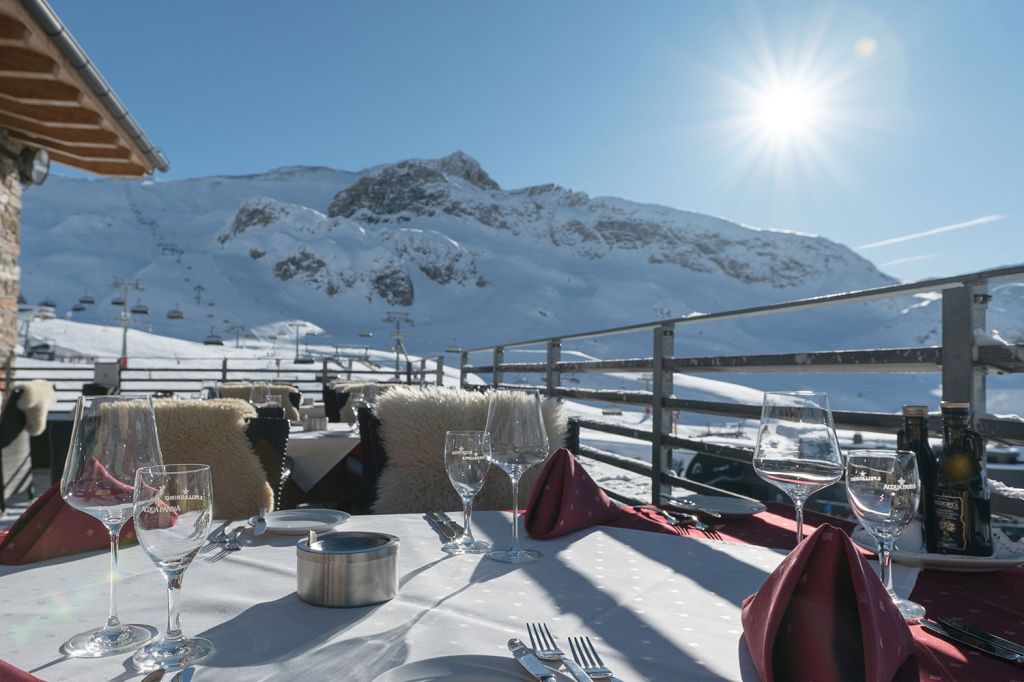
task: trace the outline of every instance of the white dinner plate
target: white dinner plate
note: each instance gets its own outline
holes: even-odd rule
[[[748,516],[765,511],[765,505],[757,501],[734,497],[698,494],[680,496],[676,499],[685,500],[690,500],[696,505],[704,509],[717,512],[724,518],[735,518]],[[685,509],[686,504],[681,504],[677,507]],[[666,499],[666,503],[671,503],[671,499]]]
[[[997,550],[994,557],[963,556],[904,551],[899,550],[897,541],[897,547],[892,554],[892,559],[897,563],[911,567],[952,572],[991,572],[1024,564],[1024,554],[1016,553],[997,544]],[[871,534],[862,526],[858,526],[851,535],[854,542],[865,549],[876,551],[876,542]]]
[[[408,663],[389,670],[376,678],[374,682],[428,682],[435,681],[456,682],[511,682],[536,680],[514,658],[482,655],[456,655],[434,658]],[[557,681],[570,681],[573,679],[555,670],[550,671]]]
[[[289,535],[302,535],[311,530],[318,531],[328,530],[347,521],[351,516],[347,513],[330,509],[315,508],[311,509],[305,509],[282,510],[271,512],[265,515],[266,527],[267,532]],[[253,516],[249,520],[250,525],[254,525],[257,517]]]

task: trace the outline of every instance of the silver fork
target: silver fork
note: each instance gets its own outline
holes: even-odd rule
[[[239,526],[227,538],[223,543],[224,550],[230,552],[242,550],[239,541],[239,539],[245,527]]]
[[[588,682],[591,678],[579,665],[567,656],[555,643],[554,638],[546,624],[542,623],[526,623],[531,644],[537,657],[543,660],[560,661],[577,682]]]
[[[604,664],[588,636],[581,637],[569,637],[569,642],[574,660],[581,666],[588,676],[594,679],[612,678],[612,672]]]

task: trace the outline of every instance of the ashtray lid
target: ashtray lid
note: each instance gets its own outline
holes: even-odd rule
[[[399,538],[390,534],[374,532],[342,531],[327,533],[318,535],[311,531],[309,537],[299,541],[296,546],[300,554],[315,555],[345,555],[353,558],[357,555],[366,555],[376,557],[384,556],[396,553],[399,545]]]

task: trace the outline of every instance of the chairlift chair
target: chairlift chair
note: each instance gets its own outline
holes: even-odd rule
[[[176,307],[168,311],[166,315],[167,319],[178,320],[184,319],[184,314],[182,310],[176,305]]]
[[[86,310],[86,307],[80,302],[75,304],[71,307],[72,312],[82,312]]]
[[[39,304],[40,307],[56,308],[56,303],[52,297],[48,296],[42,300]]]
[[[149,315],[149,308],[142,303],[140,298],[135,305],[131,307],[130,311],[132,314],[143,315]]]
[[[203,345],[219,346],[224,346],[223,338],[219,335],[215,333],[213,328],[211,326],[211,331],[203,340]]]
[[[301,354],[296,356],[294,360],[294,364],[303,364],[301,365],[314,364],[315,362],[313,356],[308,354]]]
[[[79,300],[79,304],[84,305],[91,305],[95,304],[95,298],[91,295],[86,293],[81,296]]]
[[[120,296],[116,296],[111,300],[111,304],[115,306],[125,306],[125,299]]]

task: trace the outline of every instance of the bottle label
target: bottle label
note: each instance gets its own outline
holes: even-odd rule
[[[966,550],[968,543],[965,515],[967,507],[965,495],[952,496],[948,495],[936,495],[934,499],[936,522],[936,546],[939,551],[962,551]]]

